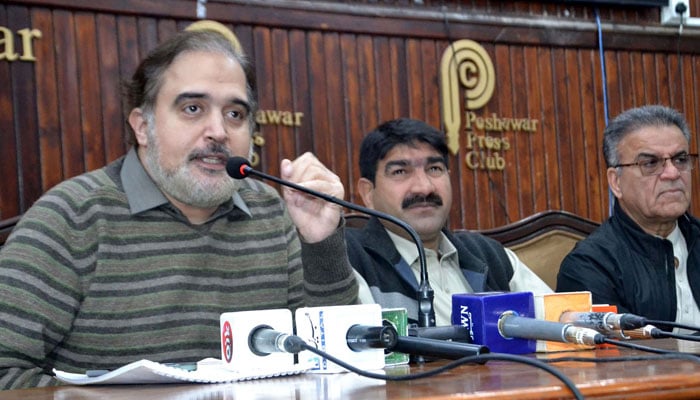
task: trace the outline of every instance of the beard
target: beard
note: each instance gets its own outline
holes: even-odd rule
[[[216,154],[226,154],[226,158],[231,157],[230,151],[220,144],[212,143],[205,149],[196,149],[189,154],[186,161],[173,169],[166,169],[161,162],[160,146],[157,137],[153,118],[149,118],[147,132],[149,144],[147,148],[144,162],[151,177],[161,191],[182,203],[199,208],[211,208],[216,207],[231,199],[238,188],[238,182],[232,179],[224,171],[205,171],[213,179],[198,179],[191,171],[191,161],[204,156]]]

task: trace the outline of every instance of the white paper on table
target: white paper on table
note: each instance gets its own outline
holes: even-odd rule
[[[198,361],[196,371],[188,371],[180,368],[146,360],[136,361],[96,377],[89,377],[85,374],[71,373],[53,369],[57,379],[70,384],[82,385],[138,384],[181,383],[185,382],[204,383],[223,383],[266,378],[300,374],[308,370],[308,366],[298,365],[282,367],[270,366],[269,368],[253,369],[242,371],[233,370],[220,360],[211,358]]]

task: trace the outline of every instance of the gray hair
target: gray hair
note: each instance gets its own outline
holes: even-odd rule
[[[645,127],[654,126],[660,127],[667,126],[675,126],[679,128],[688,142],[690,142],[690,131],[687,123],[682,114],[671,108],[659,105],[649,105],[641,107],[633,108],[625,111],[612,120],[604,131],[603,151],[606,163],[609,168],[620,163],[618,147],[620,142],[629,134]]]

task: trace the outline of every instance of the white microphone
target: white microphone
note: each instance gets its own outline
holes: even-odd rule
[[[518,338],[555,341],[589,346],[604,343],[605,337],[597,331],[589,328],[575,326],[571,324],[542,320],[526,317],[521,317],[514,313],[509,311],[502,313],[498,321],[498,329],[500,334],[505,338]]]
[[[259,171],[252,168],[248,160],[242,157],[233,157],[228,159],[226,169],[228,175],[235,179],[243,179],[250,175],[254,175],[300,191],[322,199],[335,204],[389,221],[403,228],[411,237],[418,248],[421,277],[417,293],[418,307],[418,323],[420,327],[428,327],[435,326],[435,317],[433,301],[434,296],[434,292],[429,283],[424,249],[422,241],[416,231],[407,223],[391,215],[345,201],[318,191],[312,190],[294,183]]]
[[[560,322],[572,324],[576,326],[590,328],[603,333],[610,334],[641,328],[646,325],[646,319],[642,317],[632,314],[618,314],[611,312],[563,312],[560,317]]]

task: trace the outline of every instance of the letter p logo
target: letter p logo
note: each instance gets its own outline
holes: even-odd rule
[[[495,72],[493,64],[489,56],[483,47],[472,40],[462,39],[450,44],[443,54],[441,61],[441,91],[443,118],[447,132],[448,147],[452,153],[456,154],[459,148],[459,132],[461,124],[460,97],[460,86],[465,86],[465,108],[469,110],[481,108],[491,99],[495,88]]]

